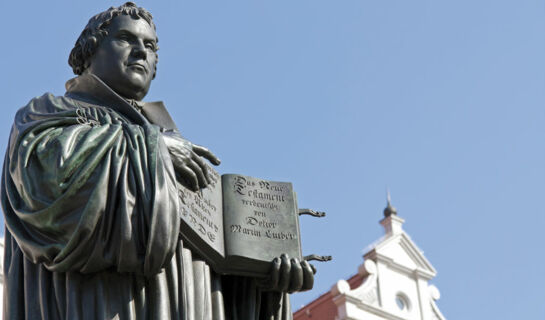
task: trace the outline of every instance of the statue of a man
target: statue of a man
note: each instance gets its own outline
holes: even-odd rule
[[[44,95],[32,100],[16,113],[3,170],[1,197],[5,216],[4,319],[241,319],[292,319],[287,293],[309,289],[313,284],[313,268],[306,262],[284,256],[272,260],[270,278],[260,279],[216,274],[206,263],[185,247],[179,236],[180,228],[178,186],[180,179],[195,190],[206,186],[209,180],[204,158],[217,165],[219,161],[211,152],[182,138],[162,103],[141,103],[155,75],[157,62],[157,38],[151,14],[129,2],[117,8],[113,7],[91,18],[70,54],[69,63],[78,76],[67,82],[65,96]]]

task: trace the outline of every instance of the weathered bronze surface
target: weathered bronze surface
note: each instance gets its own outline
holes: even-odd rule
[[[4,163],[1,195],[6,227],[5,244],[4,319],[292,319],[287,293],[312,288],[314,272],[308,262],[282,255],[271,262],[269,277],[265,279],[217,274],[200,257],[190,250],[180,238],[180,215],[186,205],[179,200],[179,184],[196,191],[214,182],[204,158],[217,166],[220,160],[207,149],[187,141],[181,136],[163,104],[142,102],[157,71],[157,38],[151,14],[129,2],[117,8],[113,7],[91,18],[70,54],[69,63],[77,77],[67,82],[67,93],[63,96],[43,95],[32,100],[16,114]]]

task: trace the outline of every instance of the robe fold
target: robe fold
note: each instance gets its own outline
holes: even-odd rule
[[[281,320],[292,319],[288,295],[262,291],[253,278],[218,275],[202,260],[185,247],[180,238],[180,211],[183,204],[179,201],[176,177],[168,150],[160,132],[175,126],[161,104],[144,104],[141,113],[93,75],[84,75],[68,81],[66,95],[59,97],[47,94],[32,100],[16,114],[4,163],[1,192],[1,202],[5,217],[4,298],[4,319],[140,319]],[[153,122],[159,118],[168,125],[162,127]]]

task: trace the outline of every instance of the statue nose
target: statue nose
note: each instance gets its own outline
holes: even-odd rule
[[[142,45],[144,44],[138,44],[134,46],[131,53],[132,53],[133,57],[141,59],[146,60],[147,56],[147,54],[144,46]]]

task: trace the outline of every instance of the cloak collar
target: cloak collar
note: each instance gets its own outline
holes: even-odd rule
[[[66,91],[65,96],[76,99],[99,104],[104,105],[126,116],[137,124],[143,125],[147,123],[151,123],[157,125],[166,130],[174,130],[178,131],[177,127],[164,105],[162,101],[154,102],[136,102],[142,112],[140,112],[127,101],[114,91],[95,75],[91,74],[86,74],[71,79],[66,82]]]

